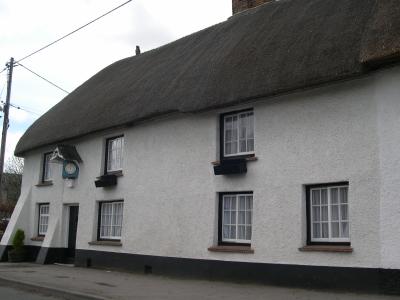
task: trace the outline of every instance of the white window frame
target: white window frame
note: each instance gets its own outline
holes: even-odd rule
[[[222,147],[223,153],[223,157],[233,157],[245,155],[251,155],[255,153],[255,122],[254,111],[252,110],[246,110],[241,112],[233,113],[228,113],[224,115],[223,116],[222,120],[223,132],[223,139],[221,147]],[[252,122],[253,132],[253,151],[241,152],[239,152],[240,146],[240,133],[239,120],[241,115],[248,115],[251,114],[252,116],[253,124]],[[237,152],[231,154],[227,154],[226,151],[226,119],[229,118],[237,116],[237,151]],[[247,147],[247,141],[249,140],[247,137],[247,131],[246,134],[246,149]]]
[[[107,148],[106,155],[106,164],[105,166],[106,174],[109,173],[115,172],[122,171],[123,162],[124,158],[124,137],[122,134],[121,136],[117,136],[109,138],[106,139],[106,150]],[[121,140],[121,148],[119,149],[120,153],[120,166],[116,168],[112,168],[112,165],[110,164],[111,152],[113,150],[111,146],[113,141],[117,141],[115,140]]]
[[[43,154],[42,177],[42,182],[47,182],[52,181],[52,172],[50,159],[52,154],[50,151],[49,153],[45,153]]]
[[[50,215],[50,204],[48,203],[39,203],[38,206],[39,213],[38,214],[38,236],[45,236],[47,232],[49,223]],[[42,209],[44,208],[47,208],[47,213],[43,213]],[[47,223],[43,221],[47,219]],[[46,228],[45,229],[45,230],[42,229]]]
[[[239,226],[251,227],[251,238],[253,234],[253,206],[254,198],[252,193],[242,193],[234,194],[236,193],[229,194],[231,193],[227,193],[222,195],[221,212],[221,229],[220,227],[221,233],[221,242],[224,243],[251,244],[251,239],[247,240],[248,239],[238,239]],[[235,223],[236,229],[236,238],[234,239],[224,238],[223,232],[224,228],[223,228],[225,224],[224,213],[225,212],[224,207],[225,198],[229,198],[227,197],[236,197],[236,219]],[[239,198],[242,196],[248,197],[251,196],[251,209],[247,209],[245,206],[245,223],[243,224],[239,224]],[[246,218],[247,212],[251,212],[251,223],[248,225],[246,222]],[[231,223],[230,226],[232,225]]]
[[[310,228],[310,242],[333,243],[350,243],[350,229],[349,206],[349,185],[325,185],[327,186],[320,185],[322,186],[315,187],[309,189],[309,208],[310,220],[309,224]],[[313,215],[313,207],[312,200],[313,191],[320,191],[323,190],[327,190],[327,195],[328,217],[328,238],[314,238],[313,224],[318,223],[322,224],[321,220],[318,222],[314,222]],[[331,190],[337,188],[339,191],[341,187],[347,189],[347,220],[343,220],[341,218],[341,212],[340,205],[341,207],[340,199],[338,199],[338,221],[332,221],[331,208]],[[348,225],[349,237],[332,237],[332,223],[339,223],[339,236],[342,232],[342,225],[343,221],[345,221]],[[320,218],[323,216],[320,210]],[[322,233],[322,226],[321,228],[321,235]]]
[[[123,227],[123,217],[124,205],[124,201],[120,200],[116,201],[105,201],[99,202],[99,220],[98,224],[99,228],[98,237],[99,240],[121,240]],[[110,227],[110,233],[112,234],[106,235],[102,234],[102,227],[104,227],[102,215],[103,217],[104,215],[103,213],[104,205],[111,205],[111,221],[110,225],[105,225]],[[115,216],[115,206],[122,204],[122,206],[121,225],[119,225],[113,224]],[[113,229],[113,227],[118,227],[116,226],[121,227],[121,235],[117,236],[116,235],[112,235]]]

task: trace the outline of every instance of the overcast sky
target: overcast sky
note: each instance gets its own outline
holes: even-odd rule
[[[113,62],[126,57],[134,55],[135,45],[140,45],[143,52],[160,46],[184,36],[225,20],[231,15],[231,0],[134,0],[127,5],[53,46],[21,62],[21,63],[70,92],[100,70]],[[119,0],[0,0],[0,71],[11,56],[17,60],[36,50],[126,1]],[[7,138],[6,161],[13,153],[16,143],[27,128],[41,115],[65,97],[65,93],[57,89],[20,67],[15,67],[14,71],[11,102],[31,112],[10,108],[10,125]],[[5,101],[6,91],[6,71],[0,74],[0,85],[1,101]]]

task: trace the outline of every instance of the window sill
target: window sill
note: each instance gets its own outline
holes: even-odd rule
[[[119,241],[92,241],[87,243],[90,245],[94,245],[107,246],[122,246],[122,243]]]
[[[44,241],[44,238],[46,237],[42,236],[36,236],[38,237],[33,237],[32,236],[31,241]]]
[[[208,251],[215,252],[223,252],[236,253],[253,254],[255,250],[248,246],[225,246],[219,245],[221,246],[213,246],[208,248]]]
[[[121,170],[117,171],[113,171],[107,172],[103,175],[115,175],[117,177],[122,177],[123,175],[123,171]]]
[[[49,186],[53,185],[53,182],[51,181],[44,181],[46,182],[41,182],[37,184],[36,183],[36,187],[40,187]]]
[[[345,253],[349,253],[353,252],[353,248],[351,246],[341,245],[309,245],[299,248],[299,251],[306,252],[334,252]]]
[[[249,157],[245,158],[246,161],[257,161],[258,159],[258,157],[254,156]],[[212,165],[217,166],[221,164],[221,161],[217,160],[219,161],[215,161],[211,162]]]

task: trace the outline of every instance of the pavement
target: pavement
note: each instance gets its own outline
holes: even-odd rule
[[[277,287],[253,284],[244,284],[202,280],[198,280],[129,273],[59,265],[45,265],[22,263],[0,263],[0,286],[7,286],[29,291],[44,293],[49,296],[65,299],[90,299],[99,300],[150,299],[155,300],[159,299],[198,300],[202,299],[209,300],[223,299],[236,300],[280,299],[287,300],[315,300],[319,299],[330,300],[381,300],[400,299],[400,297],[395,296],[373,295],[327,291],[309,290],[294,288]],[[4,298],[0,294],[0,299]]]

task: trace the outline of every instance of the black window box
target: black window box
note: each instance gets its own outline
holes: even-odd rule
[[[108,174],[110,175],[105,175],[101,176],[98,180],[95,181],[95,185],[97,188],[100,187],[108,187],[117,185],[117,176],[114,174]]]
[[[220,164],[215,166],[214,167],[214,174],[217,175],[223,175],[238,174],[242,174],[247,172],[247,162],[245,158],[239,158],[241,159],[236,159],[222,160]]]

